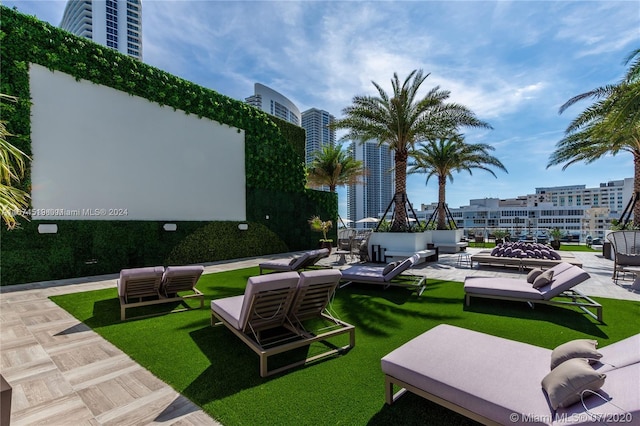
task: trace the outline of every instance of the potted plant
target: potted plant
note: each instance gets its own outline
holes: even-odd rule
[[[318,232],[322,232],[323,238],[319,240],[320,244],[320,248],[328,248],[331,253],[333,240],[327,238],[327,233],[332,227],[332,221],[328,220],[324,221],[318,216],[313,216],[308,222],[312,231]]]
[[[497,229],[493,231],[494,239],[495,237],[495,242],[496,244],[500,244],[504,242],[504,239],[507,234],[507,231],[503,229]]]
[[[556,250],[559,250],[561,244],[560,240],[564,234],[563,231],[556,227],[548,232],[551,237],[553,239],[550,242],[551,247]]]

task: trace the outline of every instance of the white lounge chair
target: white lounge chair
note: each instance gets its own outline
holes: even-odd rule
[[[341,287],[354,283],[381,285],[386,289],[390,286],[399,286],[414,289],[420,296],[424,290],[426,285],[426,277],[418,275],[408,275],[403,273],[412,267],[420,260],[420,254],[415,254],[402,261],[393,262],[385,266],[354,265],[346,269],[342,270],[342,279],[345,283]]]
[[[532,308],[534,304],[544,304],[566,306],[576,306],[602,323],[602,306],[573,287],[590,278],[589,274],[577,266],[566,263],[561,263],[547,270],[553,272],[553,278],[551,282],[537,289],[525,279],[520,279],[493,277],[466,277],[464,282],[465,304],[469,306],[473,297],[527,302]],[[595,308],[595,313],[589,310]]]
[[[640,383],[640,333],[597,350],[603,356],[592,365],[595,374],[605,373],[604,384],[597,392],[602,398],[590,392],[583,394],[583,401],[554,410],[540,382],[550,373],[551,350],[449,325],[443,324],[437,326],[399,347],[381,359],[381,367],[385,377],[385,398],[387,404],[394,404],[407,390],[485,425],[526,425],[607,424],[606,419],[625,419],[608,423],[635,422],[640,418],[640,398],[638,394]],[[580,398],[577,390],[573,398]],[[394,387],[401,388],[396,394]]]

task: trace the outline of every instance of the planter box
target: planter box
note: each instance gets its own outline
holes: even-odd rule
[[[369,239],[368,251],[370,259],[374,260],[374,248],[380,247],[380,251],[375,253],[378,262],[384,262],[384,251],[407,252],[415,253],[426,249],[427,244],[431,243],[431,236],[426,232],[409,233],[405,232],[373,232]]]
[[[458,229],[456,230],[431,230],[425,232],[431,234],[431,243],[438,247],[440,253],[455,253],[464,250],[468,244],[460,242],[463,236],[463,229]]]

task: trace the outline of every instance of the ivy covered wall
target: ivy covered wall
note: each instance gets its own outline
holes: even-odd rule
[[[270,238],[279,239],[282,244],[259,248],[246,255],[270,254],[282,249],[295,250],[310,248],[319,237],[309,231],[306,220],[315,214],[334,219],[337,215],[337,195],[305,189],[304,152],[305,139],[304,129],[273,117],[247,104],[202,87],[136,60],[113,50],[76,36],[37,19],[0,6],[0,67],[0,92],[18,97],[18,103],[0,103],[0,115],[13,135],[11,142],[31,156],[29,64],[34,63],[86,80],[144,98],[152,102],[243,129],[245,133],[245,159],[247,194],[247,218],[249,223],[273,232]],[[1,285],[84,275],[87,259],[68,259],[83,249],[77,246],[105,238],[101,233],[111,234],[111,227],[88,221],[69,221],[61,227],[56,237],[37,234],[37,223],[24,221],[21,229],[2,232],[1,239],[3,259]],[[193,232],[210,224],[202,223],[185,226],[167,242],[161,232],[157,238],[152,237],[161,227],[161,223],[129,222],[127,232],[134,240],[137,234],[146,243],[139,246],[139,253],[130,252],[115,264],[109,262],[108,272],[98,267],[100,273],[115,272],[121,268],[166,262],[167,258],[158,256],[158,252],[167,253]],[[47,238],[65,240],[63,247],[58,243],[45,273],[31,274],[26,272],[16,259],[29,255],[32,246],[39,249],[38,261],[47,261],[46,253],[53,246],[42,243]],[[106,256],[100,253],[99,245],[91,249],[91,258],[98,261]],[[71,235],[80,234],[93,236],[89,240],[65,237],[61,229]],[[22,188],[30,192],[30,177],[28,169]],[[219,255],[213,254],[210,261],[219,260]],[[160,241],[166,246],[159,250]]]

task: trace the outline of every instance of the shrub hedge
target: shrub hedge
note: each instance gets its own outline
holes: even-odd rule
[[[33,63],[133,95],[142,97],[159,105],[165,105],[245,130],[245,164],[247,188],[247,218],[249,229],[242,238],[253,240],[248,246],[236,237],[238,223],[228,223],[178,222],[177,232],[162,231],[163,222],[112,221],[57,221],[58,234],[37,234],[38,221],[30,222],[22,221],[21,229],[1,233],[2,261],[0,285],[116,272],[125,267],[164,264],[169,260],[192,259],[203,238],[212,249],[206,257],[208,261],[220,260],[229,253],[235,253],[234,257],[243,257],[312,247],[317,236],[311,233],[305,221],[313,214],[328,218],[337,218],[337,195],[305,189],[305,136],[304,129],[269,115],[247,104],[202,87],[41,21],[0,5],[0,65],[0,92],[18,97],[17,104],[0,102],[0,115],[7,123],[7,130],[16,136],[10,141],[31,156],[29,64]],[[27,191],[31,189],[30,170],[20,186]],[[269,243],[258,241],[265,238]]]

